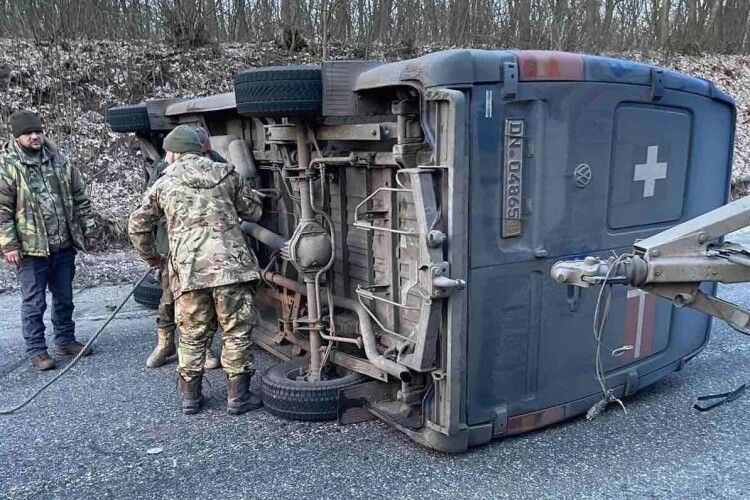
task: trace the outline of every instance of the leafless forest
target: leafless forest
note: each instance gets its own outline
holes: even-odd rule
[[[47,130],[80,166],[91,186],[94,203],[114,244],[124,244],[124,219],[141,196],[143,160],[132,137],[110,131],[104,119],[107,106],[165,97],[194,97],[232,90],[232,75],[245,68],[279,64],[315,63],[325,59],[362,58],[389,60],[412,57],[451,47],[556,49],[613,55],[655,64],[710,79],[736,97],[738,108],[734,177],[738,187],[750,185],[750,21],[750,0],[27,0],[0,0],[0,139],[8,136],[6,119],[14,109],[29,108],[41,113]]]
[[[195,47],[224,42],[250,42],[279,41],[291,49],[313,48],[324,57],[330,44],[348,44],[367,57],[373,45],[391,46],[398,55],[425,44],[447,46],[493,46],[597,52],[611,52],[657,50],[672,53],[747,53],[750,49],[750,1],[746,0],[0,0],[0,32],[3,36],[39,39],[65,39],[74,38],[165,41],[180,46]]]

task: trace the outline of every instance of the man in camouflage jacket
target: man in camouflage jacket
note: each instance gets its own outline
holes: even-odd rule
[[[260,218],[262,207],[247,196],[243,180],[231,165],[216,163],[200,154],[201,144],[192,127],[182,125],[176,128],[164,139],[165,159],[169,166],[164,173],[147,192],[140,207],[131,214],[128,230],[132,244],[146,262],[158,269],[165,259],[156,250],[154,232],[160,218],[165,216],[170,250],[168,258],[169,284],[176,301],[176,320],[181,333],[178,354],[178,369],[183,412],[190,414],[200,410],[202,377],[211,321],[216,317],[223,330],[222,366],[227,376],[228,413],[239,414],[262,406],[261,398],[249,391],[249,382],[254,372],[251,332],[258,319],[253,302],[251,283],[259,278],[257,260],[245,240],[240,224],[241,219],[255,221]]]
[[[69,160],[59,152],[51,141],[45,140],[41,121],[34,113],[22,110],[11,114],[9,122],[14,138],[5,144],[0,152],[0,249],[6,262],[17,267],[22,297],[22,331],[32,365],[41,370],[53,369],[55,365],[47,352],[43,317],[46,306],[46,289],[51,290],[53,301],[52,321],[57,348],[62,354],[76,355],[84,348],[75,338],[75,325],[71,317],[74,309],[72,289],[76,252],[94,244],[95,221],[83,178]],[[91,354],[88,348],[84,355]]]
[[[163,366],[168,358],[176,354],[175,343],[175,334],[176,326],[175,319],[174,298],[168,282],[168,269],[164,266],[159,270],[162,292],[157,313],[157,343],[146,361],[146,367],[155,368]],[[219,153],[211,149],[210,136],[206,130],[198,126],[195,130],[201,142],[201,154],[215,162],[226,164],[227,162]],[[156,249],[160,255],[169,255],[169,249],[165,221],[163,217],[159,222],[156,232]],[[220,367],[220,361],[214,354],[211,347],[213,340],[213,333],[217,330],[215,321],[210,328],[211,332],[207,341],[208,347],[206,351],[205,369],[214,369]],[[151,187],[162,175],[167,167],[166,161],[160,160],[147,173],[147,188]]]

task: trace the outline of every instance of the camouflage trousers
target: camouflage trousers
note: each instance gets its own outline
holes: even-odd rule
[[[212,334],[211,325],[217,319],[222,331],[222,342],[221,365],[228,378],[253,371],[252,330],[258,321],[250,283],[240,283],[231,285],[188,291],[179,296],[176,301],[176,313],[177,325],[181,333],[178,350],[178,371],[184,380],[189,380],[203,373],[207,347]]]
[[[173,295],[169,286],[168,273],[166,266],[160,270],[160,278],[162,293],[157,312],[157,338],[167,343],[174,343],[174,333],[176,328],[175,317],[175,308]]]
[[[157,312],[157,338],[165,344],[173,344],[176,327],[175,316],[175,306],[173,294],[169,285],[168,272],[166,266],[160,271],[160,281],[162,290],[162,294]],[[210,331],[211,333],[207,342],[209,347],[211,346],[214,334],[219,326],[215,320],[211,324]]]

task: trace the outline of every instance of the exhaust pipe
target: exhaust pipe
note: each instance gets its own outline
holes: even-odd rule
[[[376,367],[404,382],[410,382],[412,373],[406,367],[386,358],[378,352],[376,342],[369,315],[363,307],[356,301],[343,297],[333,296],[333,301],[335,306],[348,310],[357,314],[365,352],[367,359]],[[306,287],[296,281],[270,271],[266,271],[263,276],[268,281],[292,290],[303,295],[307,295]],[[323,296],[320,301],[327,304],[327,297]]]
[[[244,221],[241,226],[243,231],[254,238],[263,243],[273,250],[281,250],[288,240],[280,235],[263,227],[256,223]]]

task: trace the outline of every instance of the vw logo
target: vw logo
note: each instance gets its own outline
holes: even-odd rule
[[[583,163],[577,166],[574,171],[574,182],[577,188],[583,188],[587,186],[590,182],[592,177],[592,170],[588,164]]]

